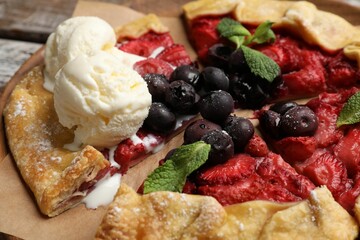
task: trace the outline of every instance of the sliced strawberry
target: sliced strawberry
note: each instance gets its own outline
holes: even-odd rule
[[[340,140],[334,148],[334,152],[335,156],[339,159],[345,164],[349,177],[354,177],[359,170],[360,158],[360,130],[359,125],[355,125],[357,126],[353,128],[348,131],[345,136],[341,139]]]
[[[126,42],[122,43],[118,46],[119,49],[126,52],[145,57],[149,57],[156,48],[162,47],[166,48],[172,45],[173,41],[169,33],[158,34],[156,33],[150,32],[136,39],[131,39]]]
[[[346,90],[342,90],[336,93],[329,93],[325,92],[320,94],[318,98],[310,100],[307,104],[310,108],[315,109],[322,107],[318,104],[323,103],[324,103],[332,105],[341,109],[343,105],[351,96],[359,91],[359,89],[355,87],[351,88]]]
[[[310,65],[309,65],[296,72],[292,72],[287,74],[284,74],[283,77],[284,84],[288,87],[289,93],[291,95],[300,96],[298,95],[305,96],[312,96],[318,93],[325,91],[326,87],[325,81],[325,77],[323,69]]]
[[[302,198],[307,198],[311,190],[315,188],[314,184],[307,178],[303,176],[298,174],[295,170],[278,155],[270,152],[266,158],[259,159],[259,164],[256,171],[265,181],[278,186],[286,189],[293,194]]]
[[[256,198],[261,192],[264,188],[265,182],[261,177],[254,173],[250,177],[237,182],[231,185],[218,185],[212,186],[206,185],[198,187],[198,193],[202,195],[206,195],[211,196],[215,198],[223,205],[229,205],[237,203],[245,202],[246,201],[255,200]]]
[[[120,166],[120,173],[124,175],[132,164],[139,158],[143,157],[149,152],[151,148],[156,146],[165,139],[160,135],[156,135],[152,133],[151,134],[147,131],[141,128],[136,134],[138,138],[139,138],[145,142],[134,143],[131,139],[127,139],[119,143],[114,153],[114,159]]]
[[[248,155],[246,154],[238,154],[233,157],[223,164],[216,165],[206,169],[200,172],[197,176],[197,183],[201,185],[216,185],[218,184],[223,185],[232,184],[238,180],[246,178],[251,175],[255,172],[256,160]]]
[[[282,37],[278,36],[276,41],[272,44],[263,45],[255,48],[275,61],[280,67],[283,74],[288,73],[293,71],[297,71],[301,68],[300,66],[302,55],[301,57],[301,52],[298,42],[288,37]]]
[[[357,180],[352,188],[347,190],[344,192],[339,196],[335,198],[337,202],[349,212],[352,213],[355,205],[356,200],[360,194],[360,179],[358,180]]]
[[[274,185],[265,181],[258,175],[255,173],[248,178],[238,181],[233,184],[229,185],[219,185],[211,186],[207,185],[198,187],[198,193],[205,195],[211,196],[215,198],[223,205],[229,205],[254,200],[269,200],[273,201],[282,202],[297,201],[302,199],[296,196],[288,191],[288,190],[280,186]]]
[[[254,134],[252,138],[250,139],[248,143],[245,147],[244,152],[254,157],[262,157],[266,156],[269,152],[269,151],[268,147],[266,143],[259,135],[255,134]]]
[[[131,160],[132,160],[143,155],[146,151],[145,150],[145,146],[142,144],[137,144],[135,145],[130,139],[126,139],[120,143],[115,151],[114,156],[114,160],[121,166],[120,170],[121,174],[125,174],[129,168]]]
[[[217,18],[211,18],[208,17],[204,18],[199,18],[195,20],[192,22],[189,36],[192,38],[190,39],[194,45],[194,47],[196,50],[200,59],[206,62],[207,53],[209,48],[213,45],[219,42],[220,37],[216,29],[217,24],[220,22],[221,18],[215,17]]]
[[[185,184],[182,191],[183,193],[192,194],[196,193],[196,185],[192,182],[188,180],[186,180]]]
[[[263,187],[263,189],[256,198],[256,199],[260,200],[264,200],[278,202],[289,202],[298,201],[302,200],[302,198],[295,195],[286,189],[281,186],[275,185],[268,183],[266,183]]]
[[[192,62],[189,56],[186,51],[184,46],[180,44],[174,44],[169,47],[165,48],[156,58],[163,60],[167,62],[176,67],[178,66],[185,65],[190,65]]]
[[[339,139],[343,136],[343,132],[336,127],[336,123],[340,109],[338,106],[334,106],[323,102],[317,101],[312,101],[308,105],[315,113],[318,118],[318,127],[316,131],[314,136],[316,140],[318,147],[327,147],[339,141]]]
[[[328,80],[328,85],[336,89],[341,88],[348,88],[355,85],[359,83],[360,79],[360,72],[357,68],[355,62],[351,62],[347,59],[345,57],[341,51],[336,57],[331,60],[327,66]]]
[[[326,150],[318,150],[313,156],[306,161],[299,169],[301,174],[307,177],[317,186],[326,185],[329,190],[331,191],[334,196],[338,196],[347,189],[348,178],[347,177],[347,171],[345,165],[332,154]]]
[[[316,141],[314,137],[287,137],[273,143],[273,147],[275,148],[276,152],[280,154],[284,160],[292,165],[293,164],[297,162],[301,162],[305,160],[311,156],[315,150],[317,145],[316,146]]]
[[[135,71],[136,71],[142,76],[143,76],[148,73],[164,74],[168,79],[173,71],[173,69],[170,64],[160,59],[149,58],[135,63],[133,67]]]

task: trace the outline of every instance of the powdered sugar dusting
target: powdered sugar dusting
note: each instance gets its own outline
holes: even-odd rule
[[[17,101],[19,102],[15,103],[15,110],[13,114],[14,117],[23,116],[27,115],[26,114],[25,107],[24,109],[23,101]]]

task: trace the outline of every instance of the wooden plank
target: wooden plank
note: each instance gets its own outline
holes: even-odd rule
[[[0,3],[0,38],[6,38],[44,43],[51,32],[53,32],[58,24],[72,15],[76,2],[75,0],[64,0],[60,1],[54,0],[34,0],[30,1],[24,0],[5,0]],[[165,5],[162,0],[101,0],[104,2],[110,2],[123,5],[145,13],[153,12],[161,16],[177,16],[181,14],[181,5],[191,0],[167,0]],[[341,15],[354,24],[360,25],[360,20],[358,17],[360,11],[359,8],[349,8],[348,2],[356,6],[360,6],[360,1],[356,0],[311,0],[321,9],[329,11],[330,10],[335,13]]]
[[[42,46],[42,44],[19,41],[9,40],[0,39],[0,91],[6,84],[19,68],[27,59],[31,57],[32,54]]]

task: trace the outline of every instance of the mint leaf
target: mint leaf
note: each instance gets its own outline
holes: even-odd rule
[[[339,127],[343,125],[347,125],[356,123],[360,122],[360,92],[357,92],[357,93],[350,97],[343,107],[340,113],[336,123],[337,127]]]
[[[280,73],[280,67],[273,60],[262,53],[258,51],[242,45],[241,50],[243,51],[244,57],[250,69],[253,74],[267,80],[267,81],[272,82]]]
[[[144,183],[144,194],[157,191],[166,191],[181,192],[185,183],[187,176],[204,164],[208,158],[209,153],[212,146],[201,141],[191,144],[182,146],[175,150],[174,154],[162,165],[153,171],[147,178]]]
[[[219,23],[217,26],[217,31],[219,32],[220,36],[227,38],[231,41],[235,43],[238,48],[244,42],[245,36],[250,36],[251,34],[241,23],[229,18],[223,18]]]
[[[271,29],[273,22],[267,21],[265,21],[257,27],[253,35],[249,38],[247,40],[244,44],[247,45],[251,43],[255,43],[260,44],[267,42],[272,42],[274,41],[276,37],[274,33]]]

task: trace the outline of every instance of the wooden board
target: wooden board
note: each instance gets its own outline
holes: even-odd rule
[[[21,79],[23,75],[35,66],[43,63],[43,49],[40,49],[20,68],[10,81],[6,87],[1,97],[0,102],[0,111],[2,112],[8,98],[17,82]],[[346,4],[335,1],[323,0],[314,1],[320,9],[331,11],[345,17],[350,21],[355,24],[360,24],[360,9]],[[149,12],[150,6],[150,2],[155,4],[151,7],[158,6],[160,1],[128,1],[133,3],[129,4],[135,7],[143,8],[144,12]],[[165,4],[162,2],[161,6],[162,12],[165,5],[169,8],[174,9],[171,14],[178,15],[179,13],[180,5],[188,1],[170,1]],[[8,159],[4,157],[8,154],[6,146],[6,140],[4,136],[4,130],[2,127],[0,130],[1,137],[0,142],[0,164],[2,159]],[[15,237],[8,237],[4,234],[0,235],[0,239],[18,239]],[[3,120],[1,117],[1,126],[3,126]],[[141,2],[145,3],[142,7],[140,3]],[[160,15],[162,14],[157,12],[156,13]]]

